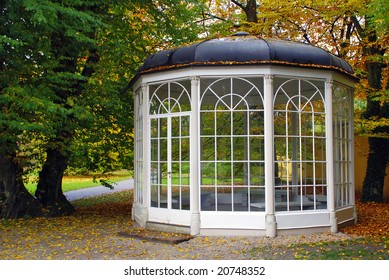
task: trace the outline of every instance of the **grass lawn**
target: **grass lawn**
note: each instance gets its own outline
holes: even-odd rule
[[[110,183],[112,183],[131,178],[131,173],[126,170],[120,170],[106,175],[102,177],[95,178],[96,175],[90,174],[92,175],[80,175],[64,176],[62,183],[63,192],[85,188],[102,185],[100,179],[106,180]],[[31,181],[26,184],[26,187],[30,193],[34,193],[36,189],[37,182],[34,182],[34,177],[29,180]]]

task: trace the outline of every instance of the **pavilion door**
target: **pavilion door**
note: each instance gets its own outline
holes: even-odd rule
[[[156,116],[151,118],[151,129],[150,134],[151,138],[150,185],[150,206],[149,219],[150,221],[189,225],[190,219],[190,210],[190,174],[190,115],[186,113],[176,113]]]

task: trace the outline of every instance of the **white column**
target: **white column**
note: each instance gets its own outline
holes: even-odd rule
[[[131,216],[132,214],[132,220],[135,220],[135,205],[138,204],[138,200],[139,194],[138,195],[139,187],[138,182],[139,180],[138,175],[139,177],[138,170],[139,153],[138,150],[138,143],[137,141],[139,137],[139,129],[138,124],[139,114],[139,100],[140,96],[139,91],[135,91],[134,94],[134,124],[135,130],[134,145],[135,149],[134,154],[134,191],[132,207]]]
[[[190,140],[190,187],[191,211],[192,211],[190,227],[190,235],[198,235],[200,232],[200,193],[199,170],[200,154],[199,141],[199,77],[191,77],[191,105]]]
[[[264,77],[265,84],[264,89],[264,131],[265,137],[264,141],[265,155],[265,201],[266,205],[265,209],[266,213],[265,223],[266,229],[266,236],[271,237],[276,237],[277,233],[277,226],[275,214],[275,208],[274,204],[275,200],[274,167],[274,123],[273,100],[273,83],[274,77],[269,75]]]
[[[326,149],[327,171],[327,206],[329,211],[330,219],[330,230],[334,233],[338,231],[337,220],[335,210],[335,195],[334,172],[334,155],[333,148],[334,150],[333,131],[333,97],[333,80],[329,78],[326,82],[326,92],[325,96],[326,112]]]
[[[350,168],[349,177],[350,175],[349,180],[351,184],[349,191],[349,195],[351,196],[351,201],[350,201],[354,208],[354,222],[356,225],[357,221],[357,211],[355,203],[355,179],[354,150],[354,109],[353,111],[354,97],[352,93],[353,92],[348,91],[349,97],[349,118],[348,137],[350,137],[349,148],[348,146],[349,154],[350,159],[347,159],[351,161],[349,168]]]
[[[147,84],[143,83],[141,86],[142,92],[142,113],[143,121],[142,128],[143,136],[142,134],[143,140],[143,172],[142,176],[143,176],[142,180],[143,184],[143,204],[141,216],[142,223],[141,226],[146,226],[146,222],[148,221],[148,208],[150,204],[150,196],[149,198],[150,190],[150,140],[149,117],[149,98],[148,96],[149,88]]]

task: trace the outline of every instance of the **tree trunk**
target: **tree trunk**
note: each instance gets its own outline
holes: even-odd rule
[[[256,0],[248,0],[245,7],[244,4],[237,0],[232,0],[232,2],[244,11],[246,15],[247,21],[247,22],[256,23],[258,22],[257,13],[257,5]]]
[[[49,148],[47,151],[47,158],[43,167],[39,175],[39,180],[35,194],[37,198],[48,211],[48,216],[58,216],[69,215],[75,211],[74,207],[70,203],[62,192],[62,181],[64,172],[68,165],[69,157],[67,153],[58,149]]]
[[[246,14],[247,20],[249,22],[256,23],[258,22],[257,13],[257,5],[256,0],[249,0],[245,9],[244,10]]]
[[[15,159],[15,156],[1,153],[0,156],[0,218],[17,218],[43,216],[44,213],[40,204],[25,188],[22,178],[22,170]]]
[[[382,70],[385,65],[378,61],[372,59],[372,57],[383,56],[386,51],[385,47],[377,44],[377,35],[375,31],[370,29],[371,27],[371,18],[366,16],[366,23],[365,32],[360,32],[370,44],[364,47],[363,52],[367,60],[366,65],[366,70],[368,74],[368,83],[371,90],[367,97],[367,108],[363,115],[364,119],[379,118],[388,118],[389,116],[388,104],[374,99],[376,92],[382,89],[382,82],[383,78],[382,74]],[[383,202],[383,197],[384,181],[386,174],[386,169],[389,158],[389,139],[373,137],[369,137],[369,152],[366,173],[362,189],[362,195],[361,200],[365,202]],[[389,126],[385,125],[377,128],[372,133],[389,134]]]
[[[363,184],[361,201],[366,202],[383,202],[384,186],[384,181],[386,174],[386,168],[389,156],[389,139],[381,138],[376,138],[370,137],[369,142],[370,151],[369,153],[367,165],[366,174]]]

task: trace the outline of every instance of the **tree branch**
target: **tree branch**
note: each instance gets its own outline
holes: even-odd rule
[[[232,2],[243,10],[247,9],[246,8],[243,4],[235,0],[231,0],[231,2]]]
[[[357,31],[361,38],[364,38],[365,36],[366,35],[364,30],[360,24],[360,23],[356,17],[355,16],[351,16],[352,23],[353,23]]]

